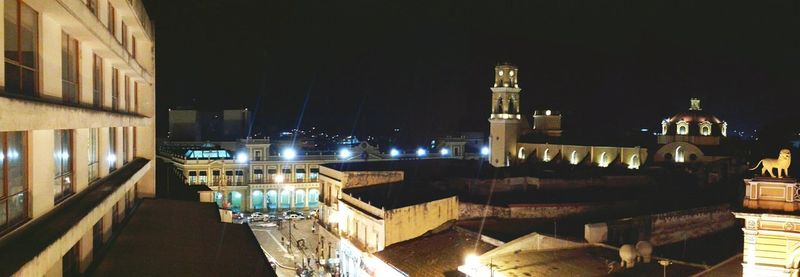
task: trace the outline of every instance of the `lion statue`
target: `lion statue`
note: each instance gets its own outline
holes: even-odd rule
[[[788,176],[788,169],[791,163],[791,153],[789,149],[781,149],[777,159],[763,159],[754,167],[749,170],[755,170],[759,165],[763,165],[761,175],[767,175],[764,173],[768,172],[770,176],[774,178],[776,177],[773,173],[773,169],[778,169],[778,174],[777,178],[783,178],[783,176]],[[783,171],[783,175],[781,174]]]

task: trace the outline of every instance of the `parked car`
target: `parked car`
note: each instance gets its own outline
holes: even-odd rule
[[[259,212],[255,212],[251,214],[249,218],[250,221],[263,221],[267,219],[267,216]]]
[[[284,213],[284,217],[294,214],[295,215],[297,215],[301,217],[304,217],[304,214],[302,212],[298,211],[285,211]]]
[[[285,217],[286,221],[287,220],[304,219],[304,217],[300,215],[294,214],[290,214],[286,216]]]

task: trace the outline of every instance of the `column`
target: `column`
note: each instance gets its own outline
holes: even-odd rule
[[[268,211],[267,203],[267,199],[268,195],[267,194],[268,190],[265,188],[262,193],[263,197],[262,198],[262,210],[267,211]]]
[[[309,208],[309,191],[310,191],[307,187],[305,190],[305,196],[304,194],[305,200],[304,206],[307,211]]]
[[[276,199],[277,201],[276,206],[276,210],[280,210],[281,209],[282,199],[281,200],[282,193],[282,189],[279,185],[279,187],[276,191]]]
[[[296,198],[296,190],[290,190],[290,200],[289,198],[290,203],[289,208],[290,210],[294,210]]]

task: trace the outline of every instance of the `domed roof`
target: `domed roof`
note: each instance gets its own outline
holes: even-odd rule
[[[700,107],[700,100],[697,98],[693,98],[690,100],[691,104],[690,109],[687,111],[680,112],[674,115],[667,120],[670,123],[674,123],[682,121],[689,123],[697,123],[706,121],[715,124],[720,124],[724,122],[714,115],[708,112],[703,111]]]

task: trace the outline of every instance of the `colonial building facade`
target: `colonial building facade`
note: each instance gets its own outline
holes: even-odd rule
[[[365,142],[337,150],[299,150],[286,146],[280,149],[272,149],[274,143],[267,139],[245,139],[234,142],[223,142],[216,148],[217,144],[210,144],[203,147],[197,143],[190,143],[180,147],[181,143],[171,143],[173,150],[159,151],[159,156],[175,165],[182,174],[188,185],[207,185],[211,191],[200,191],[200,200],[206,202],[216,202],[220,207],[249,212],[253,211],[270,212],[289,210],[314,210],[319,207],[320,185],[320,164],[336,162],[373,161],[388,160],[444,158],[464,159],[464,140],[441,140],[436,149],[450,149],[447,153],[433,151],[421,156],[416,153],[382,153],[375,147]]]
[[[574,165],[585,164],[603,167],[618,165],[637,170],[647,159],[647,149],[634,145],[600,145],[588,144],[562,139],[561,115],[558,111],[546,110],[538,110],[533,113],[533,126],[529,125],[527,118],[521,115],[519,102],[521,91],[518,79],[519,71],[517,67],[507,64],[495,66],[495,81],[492,90],[491,112],[489,120],[490,124],[490,133],[489,142],[490,146],[489,161],[494,167],[506,167],[518,163],[523,163],[532,159],[543,162],[549,162],[558,160],[565,161]]]
[[[0,3],[4,16],[2,32],[5,64],[0,70],[0,160],[0,275],[37,276],[70,276],[84,273],[128,213],[137,197],[153,197],[155,192],[153,159],[155,155],[155,99],[154,95],[155,67],[153,27],[140,0],[5,0]]]

